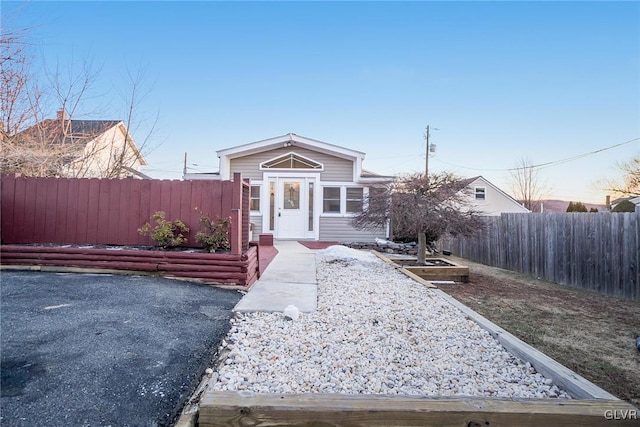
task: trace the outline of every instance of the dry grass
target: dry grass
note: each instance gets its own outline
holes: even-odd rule
[[[457,262],[470,267],[470,283],[439,287],[444,291],[516,336],[604,389],[640,408],[640,355],[635,346],[635,340],[640,334],[640,302],[627,301],[590,292],[528,278],[516,273],[453,258]]]

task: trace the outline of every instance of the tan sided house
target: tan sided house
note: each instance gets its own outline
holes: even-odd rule
[[[352,224],[353,215],[365,208],[370,186],[393,182],[392,177],[378,175],[362,169],[365,153],[290,133],[284,135],[217,151],[220,162],[219,172],[215,174],[185,174],[184,179],[232,179],[233,173],[240,172],[243,178],[251,178],[251,222],[254,227],[254,240],[259,233],[272,233],[276,239],[296,239],[334,241],[372,241],[376,238],[386,238],[389,230],[356,230]]]
[[[530,213],[530,211],[512,197],[480,175],[466,180],[466,186],[471,190],[470,192],[472,199],[472,206],[483,215],[488,216],[498,216],[503,213]]]

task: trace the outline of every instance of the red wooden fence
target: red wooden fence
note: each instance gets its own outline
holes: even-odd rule
[[[51,243],[72,244],[139,245],[153,245],[153,241],[137,232],[138,228],[149,220],[155,211],[164,211],[168,220],[181,219],[190,229],[188,247],[199,247],[193,236],[200,230],[199,215],[196,208],[215,217],[231,217],[230,239],[233,253],[240,253],[248,248],[249,204],[249,184],[242,181],[240,174],[234,174],[234,181],[184,181],[162,180],[37,178],[8,175],[2,176],[0,192],[1,200],[1,239],[3,244]]]

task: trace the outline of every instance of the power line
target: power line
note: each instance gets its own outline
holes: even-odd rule
[[[554,161],[547,162],[529,166],[501,169],[492,169],[474,168],[452,164],[444,161],[438,158],[436,158],[439,162],[447,164],[451,166],[457,167],[470,170],[500,172],[509,172],[527,169],[540,169],[558,165],[596,154],[640,140],[640,136],[633,139],[596,150],[570,157]]]
[[[510,171],[523,169],[536,168],[540,168],[552,166],[565,163],[585,157],[592,155],[628,144],[635,141],[640,140],[640,137],[630,140],[607,147],[589,152],[575,156],[563,159],[556,161],[544,163],[527,167],[523,167],[508,169]]]

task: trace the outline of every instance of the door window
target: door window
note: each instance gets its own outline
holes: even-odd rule
[[[283,187],[284,193],[284,204],[283,209],[300,209],[300,183],[296,182],[285,182]]]

